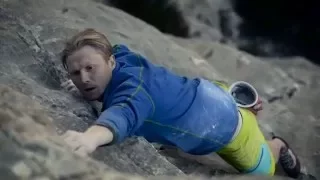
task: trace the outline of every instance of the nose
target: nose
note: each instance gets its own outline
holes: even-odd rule
[[[81,71],[81,79],[82,83],[88,83],[90,81],[88,73],[84,71]]]

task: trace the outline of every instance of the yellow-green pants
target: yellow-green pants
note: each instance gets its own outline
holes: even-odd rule
[[[264,175],[274,175],[275,171],[275,161],[271,150],[267,142],[258,125],[256,117],[252,112],[244,108],[239,107],[239,113],[241,117],[242,123],[241,129],[239,131],[237,136],[226,146],[217,153],[227,162],[235,168],[244,173]],[[227,91],[228,87],[227,84],[220,81],[215,81],[215,83]]]

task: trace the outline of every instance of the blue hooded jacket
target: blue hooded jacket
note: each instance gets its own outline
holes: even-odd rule
[[[220,135],[217,141],[221,143],[213,143],[214,141],[206,139],[201,131],[205,129],[209,124],[192,122],[197,120],[189,118],[196,115],[197,111],[197,106],[201,108],[202,99],[196,100],[197,89],[201,80],[197,78],[192,79],[177,75],[165,68],[151,63],[144,57],[131,51],[124,45],[115,45],[113,54],[116,60],[116,66],[113,72],[113,76],[104,93],[102,112],[96,123],[109,128],[114,133],[114,140],[109,144],[120,143],[126,138],[134,135],[143,137],[150,142],[157,142],[163,144],[177,146],[186,152],[194,154],[205,154],[216,150],[224,146],[230,139],[237,124],[232,118],[225,117],[225,123],[229,123],[230,129],[225,129],[217,128],[215,133]],[[223,110],[218,110],[222,113],[229,114],[236,113],[236,107],[232,105],[233,111]],[[219,95],[224,93],[218,86],[215,92]],[[228,96],[230,103],[234,103]],[[190,107],[194,108],[190,111]]]

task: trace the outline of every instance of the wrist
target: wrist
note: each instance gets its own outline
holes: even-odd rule
[[[106,127],[97,125],[93,125],[86,130],[84,134],[88,136],[92,142],[96,147],[111,143],[113,139],[113,134],[110,129],[109,129]]]

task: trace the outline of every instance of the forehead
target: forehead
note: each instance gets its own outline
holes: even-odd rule
[[[105,63],[105,61],[101,53],[97,50],[89,46],[84,46],[70,55],[66,60],[66,61],[68,68],[68,69],[73,70],[80,69],[88,65],[92,65],[96,64],[99,65],[103,63]]]

